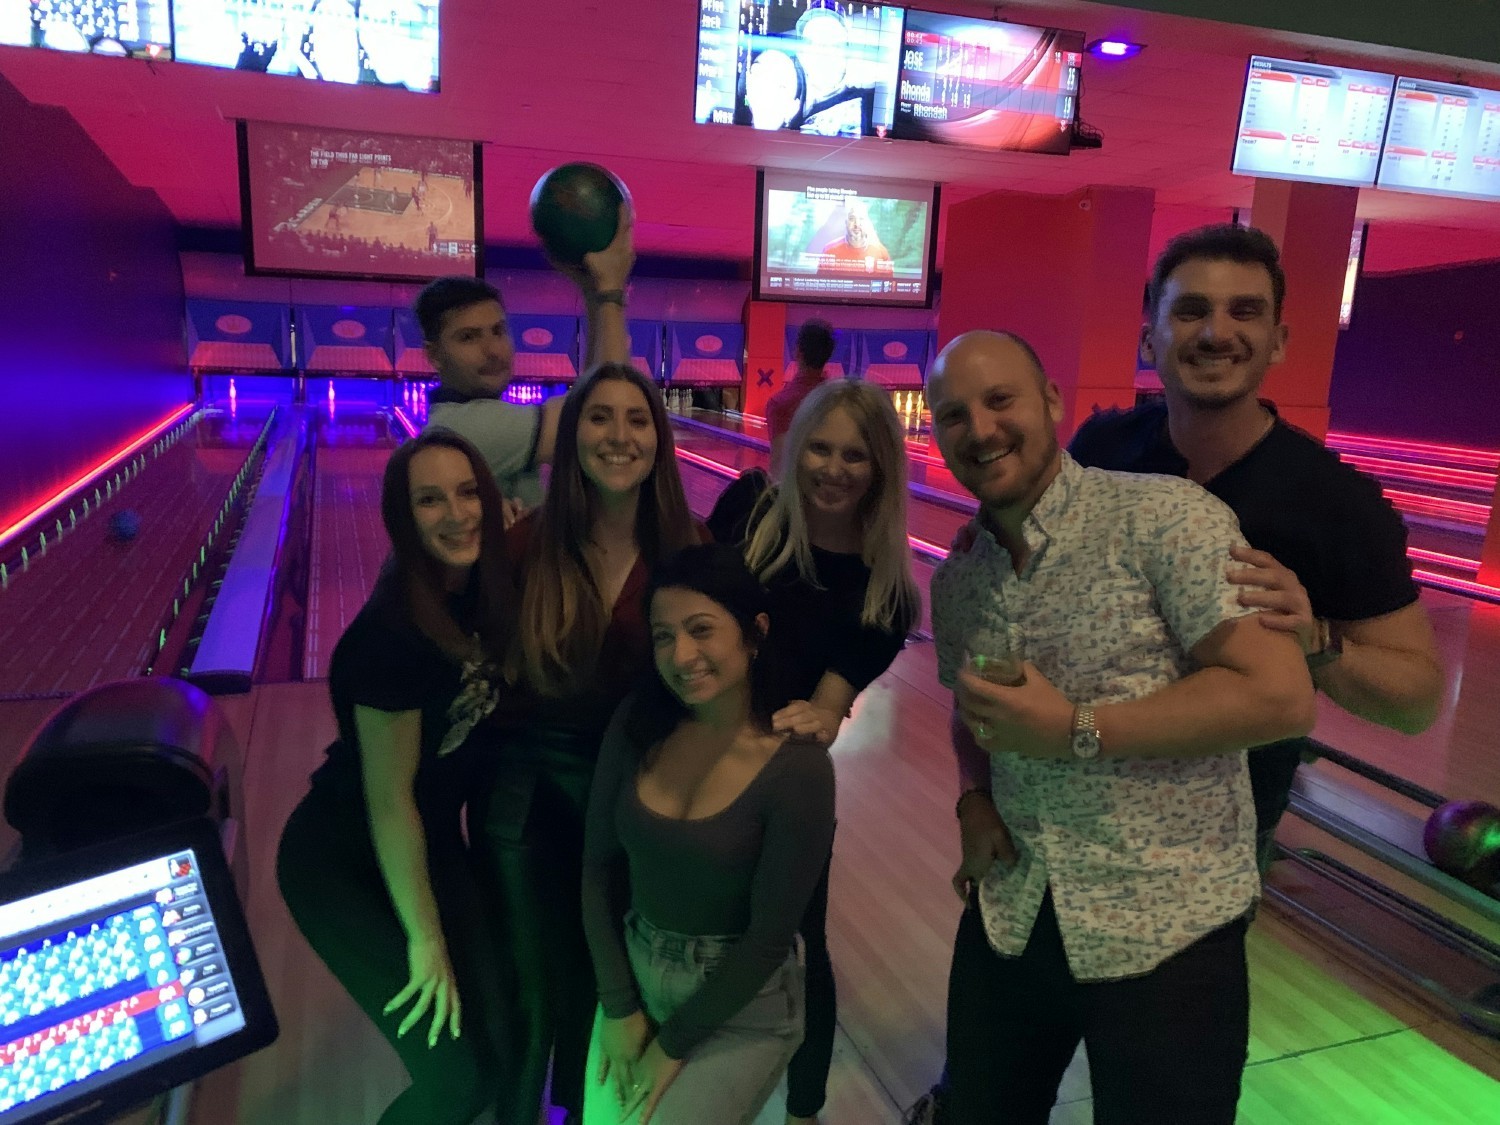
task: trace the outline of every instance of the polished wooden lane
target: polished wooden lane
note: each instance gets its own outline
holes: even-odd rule
[[[834,749],[839,779],[839,822],[830,912],[831,941],[839,979],[841,1025],[825,1125],[881,1125],[898,1121],[901,1109],[925,1090],[941,1066],[943,1011],[951,943],[960,905],[948,885],[958,845],[951,809],[955,773],[945,743],[948,702],[936,681],[932,647],[913,645],[861,700]],[[1250,943],[1253,989],[1252,1039],[1242,1121],[1272,1123],[1480,1121],[1500,1102],[1500,1052],[1321,933],[1305,930],[1265,908],[1252,929]],[[350,1125],[365,1121],[402,1084],[394,1057],[299,938],[277,896],[271,873],[276,838],[333,728],[325,693],[317,683],[258,687],[248,708],[248,814],[255,878],[249,903],[258,946],[284,1027],[281,1042],[204,1087],[193,1118],[202,1125],[233,1120],[250,1125]],[[1065,1081],[1054,1122],[1090,1121],[1086,1061],[1080,1054]],[[778,1121],[778,1104],[761,1117],[761,1125]]]

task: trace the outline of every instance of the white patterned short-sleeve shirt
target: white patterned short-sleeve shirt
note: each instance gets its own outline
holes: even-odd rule
[[[1026,520],[1024,532],[1032,553],[1019,577],[1008,552],[983,530],[970,551],[950,555],[931,580],[932,619],[941,682],[953,688],[970,634],[979,629],[1020,634],[1026,656],[1070,701],[1097,704],[1142,698],[1196,670],[1189,651],[1220,623],[1247,614],[1227,577],[1230,547],[1244,542],[1232,511],[1197,485],[1185,480],[1082,468],[1064,452],[1063,467]],[[980,882],[979,899],[989,941],[1002,956],[1022,954],[1049,883],[1070,968],[1077,980],[1111,980],[1146,973],[1202,936],[1246,912],[1260,892],[1254,853],[1255,820],[1244,751],[1187,758],[1101,758],[1093,760],[1039,760],[1001,751],[991,755],[994,800],[1020,855],[1013,868],[999,864]]]

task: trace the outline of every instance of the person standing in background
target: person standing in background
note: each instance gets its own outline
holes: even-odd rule
[[[827,379],[823,370],[833,355],[835,340],[831,323],[819,318],[811,318],[799,328],[794,349],[793,362],[796,369],[792,377],[785,379],[783,387],[767,401],[766,421],[770,439],[770,472],[773,480],[780,480],[783,468],[785,438],[794,417],[803,400]]]

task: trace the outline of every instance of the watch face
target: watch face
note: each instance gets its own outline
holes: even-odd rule
[[[1084,730],[1074,733],[1072,740],[1072,749],[1075,756],[1082,759],[1091,759],[1097,757],[1100,749],[1100,739],[1096,730]]]

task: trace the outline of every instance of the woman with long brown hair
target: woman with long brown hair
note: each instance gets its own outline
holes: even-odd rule
[[[529,1125],[536,1120],[551,1055],[551,1101],[581,1121],[584,1065],[596,991],[579,909],[584,812],[603,734],[618,704],[651,665],[650,639],[642,602],[652,568],[660,558],[706,537],[689,515],[677,467],[672,432],[659,392],[643,374],[624,364],[604,364],[591,371],[570,391],[562,408],[549,488],[542,506],[509,529],[507,544],[521,581],[518,627],[505,664],[506,677],[518,687],[517,702],[496,719],[506,734],[491,778],[481,785],[471,806],[471,838],[492,883],[503,928],[502,955],[512,960],[519,988],[508,1025],[514,1028],[517,1076],[502,1099],[500,1122]]]
[[[385,470],[381,513],[394,550],[370,598],[342,636],[331,659],[330,692],[339,735],[282,832],[276,873],[283,897],[307,941],[399,1054],[412,1083],[380,1116],[381,1125],[465,1125],[491,1105],[505,1076],[496,1043],[499,994],[490,935],[469,866],[460,817],[478,755],[474,733],[503,691],[498,664],[513,631],[513,591],[503,547],[502,498],[478,450],[450,431],[433,430],[395,450]]]

